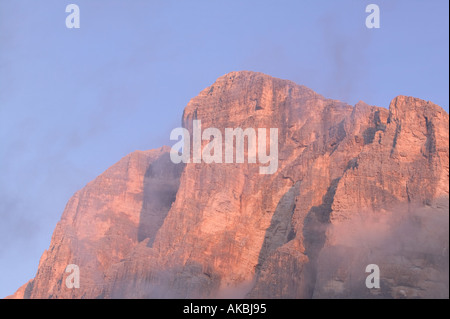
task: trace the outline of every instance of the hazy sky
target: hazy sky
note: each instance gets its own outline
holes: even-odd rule
[[[49,245],[52,232],[70,196],[126,154],[137,149],[144,150],[172,144],[169,140],[170,131],[180,125],[183,108],[189,101],[218,77],[231,71],[246,70],[258,71],[305,85],[328,98],[339,99],[353,105],[360,100],[372,105],[387,107],[396,95],[409,95],[432,101],[449,111],[449,21],[447,0],[389,1],[370,0],[320,1],[306,0],[278,1],[248,0],[206,1],[72,0],[0,0],[0,298],[10,294],[35,275],[40,256]],[[80,6],[81,29],[67,29],[65,7],[72,2]],[[380,6],[381,29],[367,29],[365,7],[372,2]]]

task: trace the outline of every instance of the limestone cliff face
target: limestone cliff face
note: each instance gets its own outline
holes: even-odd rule
[[[126,156],[78,192],[70,199],[54,232],[49,249],[42,255],[35,278],[17,292],[15,297],[34,298],[91,298],[100,296],[105,286],[105,273],[115,264],[127,257],[135,246],[143,239],[150,241],[154,239],[157,230],[164,221],[177,192],[182,166],[176,166],[170,162],[168,153],[170,148],[164,147],[160,149],[143,152],[138,151]],[[79,265],[81,278],[81,289],[67,289],[65,280],[69,274],[64,271],[69,264]]]
[[[331,209],[330,219],[332,226],[328,229],[327,244],[320,254],[315,297],[345,297],[448,298],[449,290],[448,268],[449,188],[449,116],[440,107],[432,103],[409,97],[399,96],[391,102],[386,125],[381,124],[383,129],[374,134],[373,141],[363,149],[353,161],[351,169],[347,169],[337,185]],[[382,274],[381,289],[370,290],[361,284],[367,274],[361,272],[367,264],[377,263]]]
[[[225,128],[278,128],[278,170],[272,175],[259,174],[260,163],[207,164],[203,163],[174,164],[170,161],[169,148],[133,153],[124,158],[71,198],[55,230],[49,250],[43,254],[35,278],[15,293],[15,298],[83,298],[246,297],[250,298],[407,297],[448,296],[448,183],[449,177],[448,114],[437,105],[414,98],[399,96],[392,101],[389,110],[360,102],[353,107],[338,101],[327,99],[307,88],[288,81],[253,72],[232,72],[220,78],[188,103],[183,115],[183,126],[192,131],[193,120],[200,120],[203,128],[214,127],[224,132]],[[390,252],[382,249],[408,225],[400,221],[397,228],[387,227],[391,215],[421,224],[404,235],[404,246]],[[365,287],[365,265],[376,262],[381,267],[382,287],[375,292]],[[67,289],[65,268],[69,263],[80,266],[80,289]],[[361,233],[353,235],[347,229],[369,228],[375,224],[382,239],[365,238]],[[447,233],[447,239],[439,236],[426,243],[427,234]],[[396,262],[399,254],[406,256],[407,263]],[[447,218],[447,228],[442,229],[441,218]]]

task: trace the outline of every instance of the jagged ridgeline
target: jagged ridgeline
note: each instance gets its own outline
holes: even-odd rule
[[[49,249],[43,254],[35,277],[17,291],[12,298],[197,298],[220,297],[275,298],[384,298],[449,297],[448,268],[449,116],[440,106],[413,97],[397,96],[386,109],[360,102],[354,106],[324,97],[301,85],[253,72],[233,72],[221,77],[189,102],[183,113],[183,125],[192,133],[193,120],[201,120],[202,127],[213,127],[223,131],[227,128],[278,128],[278,167],[274,174],[259,174],[259,163],[172,163],[169,147],[129,154],[79,191],[70,199],[54,232]],[[374,263],[380,268],[380,288],[366,288],[366,267]],[[70,289],[65,284],[68,274],[64,271],[69,264],[78,265],[80,273],[80,288]]]

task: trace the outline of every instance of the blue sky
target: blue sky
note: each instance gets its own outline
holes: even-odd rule
[[[387,107],[396,95],[409,95],[432,101],[449,111],[449,29],[448,0],[369,1],[355,0],[210,1],[72,0],[67,2],[59,0],[0,0],[0,298],[10,294],[35,274],[40,256],[49,244],[52,232],[70,196],[129,152],[173,144],[169,139],[170,130],[180,125],[183,108],[189,101],[218,77],[231,71],[244,70],[257,71],[305,85],[326,97],[342,100],[353,105],[360,100],[372,105]],[[371,3],[379,4],[381,16],[381,29],[367,29],[365,6]],[[80,7],[81,29],[67,29],[65,6],[74,2]]]

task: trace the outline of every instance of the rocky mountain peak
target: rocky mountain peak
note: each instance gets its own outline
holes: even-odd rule
[[[264,298],[365,297],[448,297],[448,205],[449,157],[448,114],[435,104],[411,97],[397,96],[387,109],[359,102],[354,106],[326,98],[303,86],[256,72],[241,71],[225,74],[188,103],[182,117],[183,126],[192,133],[194,120],[200,120],[204,128],[273,128],[278,128],[278,166],[275,174],[261,175],[256,163],[172,163],[168,147],[127,155],[70,199],[54,232],[49,249],[43,254],[35,278],[19,289],[13,298],[155,298],[255,297]],[[364,267],[375,262],[382,270],[382,288],[370,291],[365,285]],[[81,278],[80,289],[70,289],[65,286],[66,268],[70,264],[79,265]]]

